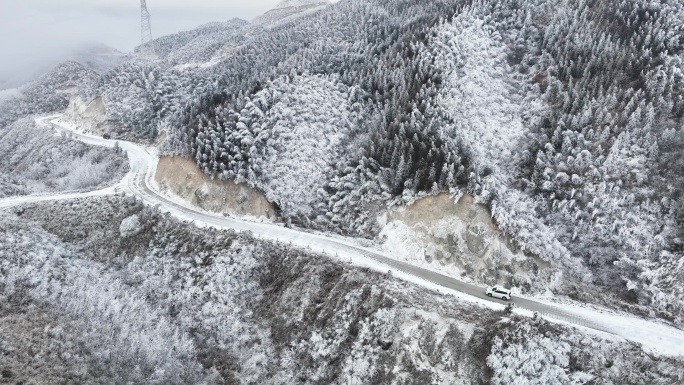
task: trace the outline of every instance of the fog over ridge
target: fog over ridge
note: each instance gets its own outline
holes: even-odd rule
[[[77,51],[103,44],[122,52],[129,52],[140,43],[140,2],[136,0],[99,0],[95,2],[91,0],[27,0],[20,2],[3,2],[0,6],[0,45],[4,57],[0,64],[0,89],[12,88],[24,83],[47,71],[59,62],[77,56]],[[276,6],[279,0],[252,0],[248,2],[232,0],[199,0],[191,2],[179,0],[147,0],[147,5],[152,17],[152,27],[153,37],[158,37],[184,30],[192,29],[204,23],[239,18],[250,20]]]

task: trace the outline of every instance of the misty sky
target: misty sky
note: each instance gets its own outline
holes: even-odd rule
[[[40,64],[54,61],[62,54],[90,42],[100,42],[124,52],[129,52],[140,43],[140,0],[0,0],[0,49],[2,53],[0,61],[0,87],[3,80],[13,76],[24,76],[33,69],[42,69]],[[249,20],[273,8],[281,0],[147,0],[148,8],[152,16],[152,26],[153,38],[183,30],[187,30],[210,21],[225,21],[236,17]]]

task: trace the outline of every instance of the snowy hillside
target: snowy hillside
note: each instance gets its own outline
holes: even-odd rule
[[[33,114],[42,114],[62,111],[68,106],[70,94],[74,92],[84,94],[93,89],[99,78],[97,73],[83,65],[75,62],[67,62],[58,66],[46,74],[16,90],[7,92],[4,96],[0,96],[0,129],[20,118]]]
[[[284,212],[291,213],[299,211],[300,215],[306,216],[311,215],[312,207],[318,202],[317,191],[325,186],[323,182],[334,172],[335,165],[344,154],[343,139],[347,137],[351,125],[347,103],[348,92],[340,87],[336,88],[334,79],[328,79],[321,77],[297,77],[291,80],[281,78],[269,86],[268,90],[256,94],[252,106],[246,106],[247,114],[263,114],[263,119],[257,118],[250,124],[259,126],[268,134],[255,140],[263,140],[263,154],[257,155],[262,158],[257,167],[262,171],[255,184],[267,193],[269,200],[277,203]],[[263,109],[260,113],[256,111],[249,111],[249,108]]]
[[[383,229],[377,219],[391,206],[409,204],[430,194],[470,194],[489,208],[503,237],[511,237],[515,248],[552,266],[556,288],[592,301],[611,303],[608,293],[619,292],[623,304],[672,319],[684,316],[683,288],[672,278],[682,274],[684,236],[681,149],[684,107],[681,23],[684,6],[633,0],[607,7],[603,2],[527,0],[513,4],[486,1],[466,5],[453,1],[373,1],[347,0],[263,29],[237,21],[218,23],[157,40],[158,61],[130,61],[109,72],[87,93],[104,97],[109,121],[150,141],[163,133],[163,152],[193,158],[200,169],[214,178],[245,182],[264,192],[288,220],[312,228],[373,238]],[[280,5],[310,4],[289,1]]]
[[[127,55],[103,44],[91,44],[74,51],[72,60],[85,65],[99,74],[103,74],[115,68],[127,59]]]
[[[0,103],[4,102],[4,101],[18,97],[21,95],[18,89],[7,89],[3,90],[0,90]]]
[[[264,14],[257,17],[252,21],[253,28],[273,28],[293,21],[300,17],[310,14],[322,9],[331,4],[328,0],[285,0],[277,5],[269,11]]]
[[[133,55],[100,72],[71,61],[26,86],[0,93],[0,142],[3,195],[100,185],[108,179],[85,173],[85,168],[113,175],[122,172],[120,155],[79,147],[36,131],[26,116],[64,111],[73,95],[85,105],[96,99],[100,119],[118,133],[156,147],[163,156],[183,156],[184,173],[207,184],[235,182],[267,201],[280,225],[355,237],[358,242],[390,252],[392,257],[480,285],[501,283],[521,294],[604,306],[682,327],[684,310],[684,3],[642,0],[538,0],[465,2],[457,0],[290,0],[250,23],[236,18],[157,39]],[[467,378],[494,384],[526,383],[539,378],[549,383],[680,383],[684,377],[679,360],[656,357],[656,362],[617,340],[606,341],[542,321],[473,308],[403,283],[281,245],[178,223],[128,198],[29,207],[26,213],[3,212],[0,227],[9,240],[0,249],[14,259],[0,259],[0,296],[10,303],[34,303],[36,340],[76,357],[64,376],[104,383],[119,377],[131,382],[190,383],[468,383]],[[195,185],[182,195],[193,198],[212,189]],[[23,367],[31,352],[23,349],[11,368]],[[164,355],[157,340],[176,347],[174,354]],[[105,322],[114,324],[117,335],[100,333]],[[102,281],[91,297],[84,290]]]
[[[327,0],[284,0],[279,3],[272,8],[275,10],[292,7],[297,8],[302,7],[317,6],[321,4],[327,4],[331,3]]]
[[[77,190],[92,190],[120,180],[129,168],[124,154],[119,151],[101,148],[91,147],[64,137],[56,137],[51,130],[36,125],[34,119],[21,119],[0,130],[0,198],[17,195]]]
[[[606,336],[599,336],[540,320],[475,306],[383,275],[355,268],[316,255],[233,233],[200,228],[173,220],[131,198],[113,197],[29,206],[16,213],[0,212],[0,232],[10,235],[0,243],[1,266],[0,275],[0,322],[3,377],[35,382],[210,384],[378,384],[529,383],[543,379],[552,384],[586,383],[592,381],[635,384],[676,383],[684,376],[682,359],[646,356],[637,346]]]
[[[238,46],[242,42],[244,30],[248,23],[239,19],[235,19],[225,22],[216,22],[203,25],[193,30],[181,32],[159,38],[150,43],[155,54],[171,65],[178,65],[199,64],[209,62],[215,55],[230,51],[232,47]]]

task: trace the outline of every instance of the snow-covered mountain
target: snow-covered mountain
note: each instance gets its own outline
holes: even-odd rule
[[[284,0],[279,3],[273,7],[273,10],[277,10],[287,8],[293,8],[312,7],[330,4],[331,2],[327,0]]]
[[[115,49],[103,44],[91,44],[76,50],[68,60],[78,62],[85,65],[101,75],[115,68],[123,62],[129,56]]]
[[[513,287],[516,294],[558,296],[563,300],[597,304],[681,325],[684,314],[684,60],[684,6],[680,2],[559,0],[484,1],[428,0],[346,0],[332,4],[314,1],[283,1],[274,10],[250,23],[239,20],[209,24],[150,43],[157,56],[132,56],[102,75],[74,62],[0,100],[0,128],[5,129],[25,114],[51,112],[66,107],[65,89],[101,104],[102,121],[148,143],[158,143],[162,154],[195,164],[204,184],[229,181],[248,186],[267,199],[285,224],[362,238],[400,259],[481,284],[500,283]],[[430,383],[474,364],[467,360],[475,356],[489,368],[472,376],[494,383],[523,383],[527,370],[510,369],[530,358],[519,352],[530,351],[547,382],[573,383],[629,381],[612,365],[645,365],[632,350],[614,355],[593,345],[591,338],[565,338],[561,328],[498,314],[482,328],[447,326],[439,312],[420,313],[421,321],[387,315],[374,293],[395,287],[392,281],[354,291],[355,284],[379,279],[318,263],[316,257],[297,255],[230,235],[222,255],[213,249],[221,235],[178,226],[137,208],[138,224],[129,218],[120,237],[142,237],[135,249],[116,249],[109,259],[91,244],[54,243],[53,234],[37,234],[45,247],[90,249],[100,260],[87,268],[106,272],[108,286],[133,298],[149,298],[121,324],[161,319],[181,352],[189,352],[189,334],[201,353],[181,363],[183,354],[163,360],[151,351],[149,360],[164,368],[184,368],[185,379],[216,372],[227,383],[247,372],[256,374],[243,382],[287,383],[297,375],[300,383],[349,383],[365,377],[371,383]],[[632,383],[676,382],[682,379],[671,360],[631,374],[660,370],[657,379],[635,378]],[[146,297],[165,289],[161,276],[176,279],[183,294]],[[214,324],[228,313],[241,333]],[[297,280],[294,267],[311,268],[311,282]],[[85,300],[84,294],[69,292],[62,307]],[[6,217],[14,232],[24,231],[24,219]],[[210,246],[194,254],[185,237]],[[259,321],[231,313],[232,308],[248,309]],[[125,218],[118,218],[118,224],[101,218],[102,228],[117,227]],[[402,297],[399,301],[410,312],[416,300]],[[31,218],[51,226],[36,207]],[[52,289],[25,294],[37,301]],[[121,351],[138,351],[135,337]],[[25,277],[34,271],[29,265],[14,272]],[[217,356],[231,365],[213,368]],[[195,197],[211,189],[197,189],[185,195]],[[240,290],[219,294],[223,284]],[[188,319],[208,320],[195,329]],[[102,229],[91,237],[115,237]],[[441,299],[432,298],[429,309],[439,308]],[[342,283],[330,280],[341,275],[353,277]],[[397,336],[392,346],[384,339],[387,333]],[[66,263],[64,277],[78,269]],[[111,244],[125,248],[128,243],[116,238]],[[180,259],[189,270],[173,270]],[[388,374],[395,363],[403,375]],[[292,319],[311,328],[295,329]],[[241,280],[224,282],[221,273]],[[199,273],[204,268],[217,270],[206,276]],[[110,205],[136,207],[125,201]],[[74,223],[86,214],[74,212]]]
[[[215,57],[220,58],[222,54],[228,53],[242,42],[247,22],[240,19],[235,19],[224,22],[218,22],[208,23],[190,31],[185,31],[159,38],[150,43],[155,54],[162,60],[172,65],[183,65],[202,64],[210,61]]]
[[[121,64],[128,56],[106,45],[97,43],[90,43],[74,48],[68,51],[53,55],[36,61],[27,65],[25,63],[22,68],[13,68],[11,73],[0,73],[0,90],[16,88],[37,79],[42,75],[50,71],[61,63],[68,62],[77,62],[101,74],[103,74]]]
[[[18,119],[29,115],[51,113],[62,111],[69,105],[70,94],[79,92],[85,95],[96,87],[96,83],[101,80],[99,74],[82,64],[75,62],[66,62],[59,65],[47,73],[17,89],[8,90],[0,94],[0,128],[3,128]]]
[[[494,277],[529,293],[550,289],[582,296],[588,286],[594,301],[611,303],[607,295],[620,288],[622,303],[675,316],[684,312],[684,290],[673,278],[681,273],[684,204],[681,199],[681,120],[684,113],[682,62],[678,53],[684,45],[676,33],[684,29],[679,17],[684,10],[680,5],[622,1],[614,9],[581,0],[557,2],[530,0],[511,5],[476,3],[467,6],[451,1],[373,1],[347,0],[263,28],[238,21],[211,25],[157,40],[160,61],[130,61],[105,75],[91,94],[102,96],[111,122],[150,139],[163,131],[165,152],[194,159],[200,170],[212,177],[246,183],[265,193],[288,220],[312,228],[375,238],[386,225],[388,207],[403,206],[431,195],[473,196],[475,204],[486,204],[507,248],[498,253],[468,250],[466,232],[440,234],[438,253],[428,242],[408,245],[404,249],[417,251],[403,256],[422,264],[426,255],[440,255],[455,274],[470,271],[469,264],[485,256],[498,261],[472,270],[473,279],[485,281]],[[520,257],[529,265],[521,275]],[[643,20],[635,8],[653,16]]]
[[[273,27],[310,13],[320,10],[330,5],[332,2],[325,0],[286,0],[279,3],[269,11],[262,15],[255,18],[252,22],[253,26]]]

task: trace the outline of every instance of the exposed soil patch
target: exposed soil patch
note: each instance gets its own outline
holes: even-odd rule
[[[63,116],[64,120],[83,128],[86,128],[92,132],[101,135],[112,130],[112,128],[108,123],[106,118],[107,112],[103,99],[100,96],[90,101],[85,101],[80,95],[72,95],[69,105]]]
[[[496,231],[496,226],[492,220],[490,210],[484,205],[474,203],[474,199],[471,195],[465,194],[455,203],[449,194],[444,193],[434,196],[426,197],[417,201],[413,204],[409,206],[399,208],[389,213],[389,221],[400,220],[409,225],[421,224],[435,222],[445,219],[456,217],[462,220],[476,221],[486,226],[489,230]]]
[[[237,184],[231,181],[212,180],[209,176],[201,172],[192,160],[181,157],[162,157],[159,161],[155,178],[162,189],[170,192],[205,210],[231,215],[243,216],[264,217],[270,219],[275,219],[277,214],[275,210],[267,199],[260,193],[245,184]]]
[[[384,243],[385,250],[398,259],[410,261],[442,270],[447,274],[454,276],[469,277],[478,282],[490,284],[499,283],[517,287],[524,291],[539,289],[544,290],[547,285],[552,285],[555,271],[546,263],[517,249],[511,240],[499,232],[488,208],[484,205],[476,203],[471,195],[464,195],[456,201],[446,193],[421,199],[409,206],[397,208],[386,214],[380,221],[387,221],[379,237]]]

